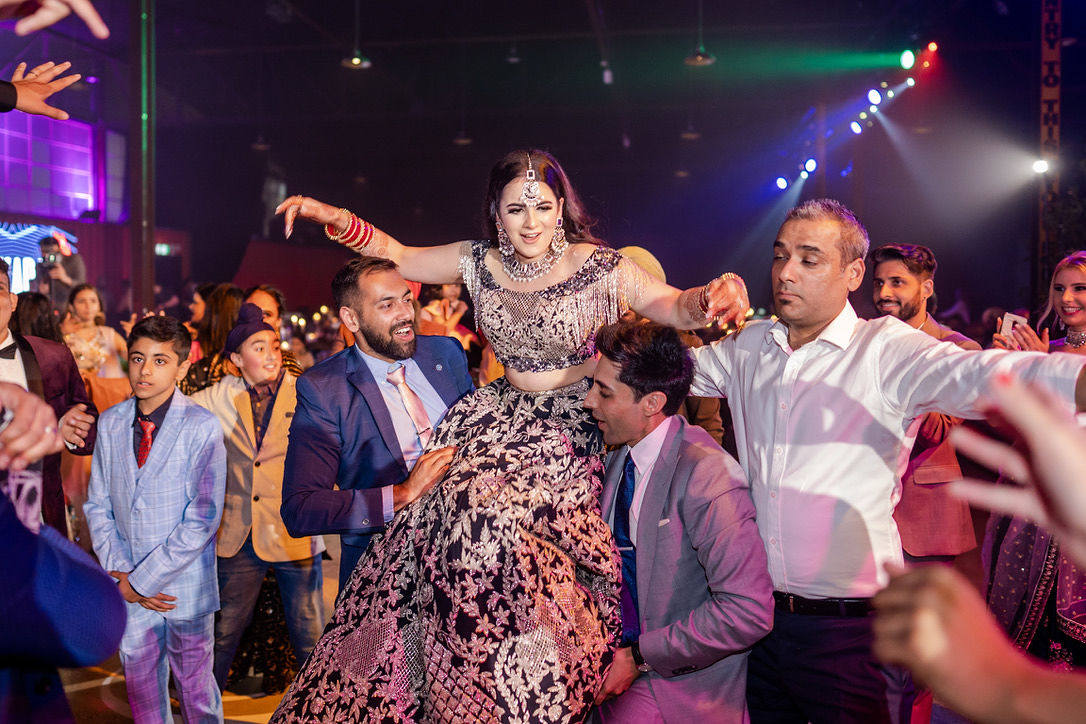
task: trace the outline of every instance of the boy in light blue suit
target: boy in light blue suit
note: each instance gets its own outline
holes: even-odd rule
[[[136,324],[128,337],[129,375],[134,397],[109,409],[100,418],[85,513],[97,557],[115,579],[128,605],[128,622],[119,648],[132,712],[136,723],[172,721],[167,683],[172,670],[185,722],[222,722],[221,695],[213,677],[214,614],[219,607],[214,538],[223,512],[226,466],[222,429],[214,415],[190,401],[174,387],[187,371],[190,334],[176,319],[150,316]]]

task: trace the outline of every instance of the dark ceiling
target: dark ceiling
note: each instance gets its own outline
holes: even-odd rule
[[[274,0],[204,1],[160,0],[157,4],[158,150],[158,222],[194,233],[197,271],[201,278],[229,278],[249,238],[261,232],[261,190],[268,175],[285,180],[288,188],[356,209],[404,240],[434,243],[477,234],[481,191],[489,165],[508,149],[531,144],[550,149],[562,160],[601,222],[600,230],[613,244],[642,243],[661,257],[674,281],[688,285],[731,267],[755,277],[763,272],[765,224],[776,211],[765,186],[809,151],[811,109],[824,103],[831,113],[882,79],[901,80],[885,58],[936,39],[941,45],[939,71],[892,110],[916,144],[964,146],[958,133],[977,135],[961,123],[976,121],[1009,143],[1036,147],[1036,48],[1040,3],[1005,0],[730,0],[704,3],[704,43],[718,61],[709,68],[690,68],[681,61],[696,45],[697,1],[649,2],[614,0],[539,3],[479,2],[360,2],[359,48],[373,67],[352,72],[339,64],[355,45],[353,0]],[[827,191],[860,208],[875,240],[924,241],[964,267],[973,243],[984,243],[1006,257],[1029,258],[1030,196],[1020,195],[954,229],[922,207],[924,174],[877,132],[831,151]],[[9,58],[63,55],[102,81],[64,98],[74,117],[127,128],[130,0],[97,0],[114,36],[101,43],[70,19],[29,41],[0,37],[0,51]],[[1082,142],[1083,41],[1066,47],[1064,136],[1070,149]],[[1082,3],[1064,2],[1066,35],[1073,37],[1084,27]],[[997,281],[983,292],[1022,288],[1021,278]],[[301,242],[324,243],[314,228],[300,232]],[[837,176],[852,166],[867,168],[863,178]],[[613,84],[603,84],[602,59],[613,73]],[[452,143],[459,134],[473,139],[466,147]],[[689,128],[698,133],[696,141],[680,137]]]

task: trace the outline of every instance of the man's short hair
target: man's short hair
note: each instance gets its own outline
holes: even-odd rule
[[[2,258],[0,258],[0,273],[7,282],[8,289],[10,290],[11,282],[10,271],[10,267],[8,263]]]
[[[842,259],[842,264],[847,264],[857,259],[864,259],[867,255],[869,247],[869,239],[867,231],[850,210],[838,201],[832,199],[825,198],[806,201],[790,210],[784,223],[796,220],[816,221],[829,220],[836,221],[841,229],[838,245]]]
[[[362,277],[377,272],[398,270],[396,263],[388,259],[369,256],[358,256],[346,263],[336,274],[332,281],[332,292],[336,311],[343,307],[353,307],[359,301],[358,294],[358,280]]]
[[[934,253],[926,246],[901,243],[881,245],[872,252],[872,261],[874,266],[887,261],[901,261],[912,274],[923,279],[933,279],[937,267],[937,263]]]
[[[171,316],[153,315],[142,319],[133,326],[128,336],[127,343],[130,350],[136,341],[143,338],[147,338],[155,342],[171,344],[181,363],[185,362],[189,357],[192,338],[187,328],[177,319]]]
[[[596,348],[605,357],[620,367],[619,381],[632,388],[638,401],[648,393],[658,391],[664,393],[667,399],[663,412],[667,415],[675,414],[689,393],[694,373],[693,359],[675,329],[652,322],[620,321],[600,328],[596,336]]]
[[[266,284],[261,284],[250,287],[244,291],[244,296],[247,300],[251,295],[257,291],[262,291],[272,297],[276,305],[278,316],[282,317],[285,307],[285,296],[280,290],[273,286]]]

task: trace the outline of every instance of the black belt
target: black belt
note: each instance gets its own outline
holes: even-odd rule
[[[872,610],[870,598],[838,598],[810,599],[784,592],[773,591],[777,611],[786,612],[803,615],[847,617],[866,617]]]

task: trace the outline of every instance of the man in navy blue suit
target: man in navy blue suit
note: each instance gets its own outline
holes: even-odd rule
[[[473,389],[464,353],[459,343],[448,337],[414,335],[415,304],[410,290],[393,261],[362,256],[348,262],[336,275],[331,286],[341,321],[355,336],[356,344],[315,366],[297,380],[297,405],[291,427],[285,467],[281,513],[288,532],[294,537],[340,533],[342,551],[339,576],[341,589],[374,534],[380,532],[398,510],[418,498],[446,473],[454,448],[435,449],[422,454],[426,441],[451,404]]]

